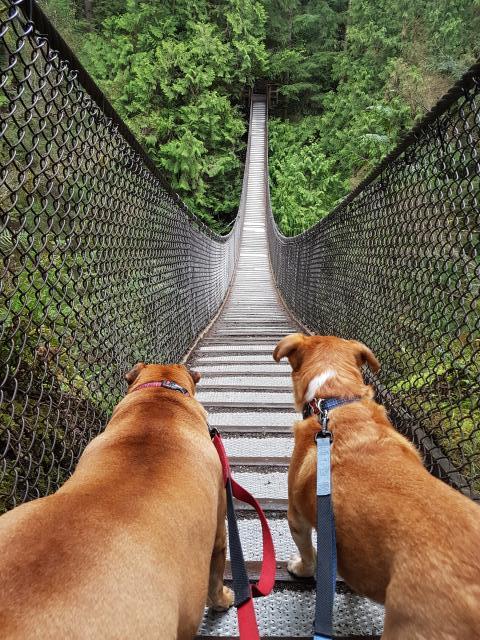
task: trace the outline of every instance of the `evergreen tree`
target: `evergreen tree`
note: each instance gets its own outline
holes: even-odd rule
[[[270,137],[272,204],[284,232],[296,233],[325,215],[353,187],[357,185],[418,118],[422,116],[479,55],[480,12],[478,0],[236,0],[164,0],[160,3],[134,0],[45,0],[44,7],[128,124],[189,207],[219,230],[235,216],[239,200],[246,129],[245,93],[257,77],[267,77],[278,90],[278,106],[271,110]]]

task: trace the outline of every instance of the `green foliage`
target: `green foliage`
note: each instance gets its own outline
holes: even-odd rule
[[[282,129],[278,121],[271,124],[271,161],[272,203],[283,232],[296,234],[322,217],[388,153],[407,129],[430,108],[480,52],[477,35],[480,25],[479,5],[469,0],[405,0],[399,4],[391,0],[250,0],[169,0],[159,3],[131,0],[94,0],[45,0],[45,9],[169,181],[191,209],[220,232],[235,216],[240,194],[246,125],[241,93],[263,74],[278,88],[273,114],[289,123]]]
[[[294,235],[309,227],[330,211],[345,191],[345,185],[336,170],[333,158],[327,158],[318,139],[320,119],[314,115],[303,119],[300,123],[294,124],[273,118],[269,123],[270,164],[269,169],[272,190],[272,207],[283,232],[288,235]]]
[[[81,12],[80,8],[75,0],[46,0],[40,3],[41,7],[47,14],[63,38],[67,43],[75,52],[79,51],[82,45],[83,35],[87,29],[88,25]]]
[[[101,29],[88,35],[81,52],[83,60],[126,122],[154,160],[164,171],[170,183],[195,213],[219,230],[235,216],[238,205],[242,171],[241,158],[245,148],[245,117],[240,107],[242,91],[263,73],[266,62],[264,43],[265,12],[259,3],[245,0],[223,0],[213,5],[206,0],[156,3],[143,3],[127,0],[125,11],[104,20]]]
[[[267,31],[267,42],[270,54],[269,67],[269,79],[279,86],[279,109],[285,118],[288,114],[297,113],[308,114],[316,111],[322,103],[324,94],[330,89],[333,83],[332,68],[341,44],[340,36],[343,22],[343,12],[346,7],[346,0],[263,0],[268,14]]]
[[[452,333],[444,333],[443,328],[439,333],[435,347],[423,354],[417,351],[407,354],[403,352],[398,354],[398,371],[402,371],[402,364],[407,360],[415,365],[408,377],[392,380],[390,387],[392,393],[416,414],[421,417],[428,413],[430,428],[430,434],[448,457],[467,478],[478,476],[479,468],[480,434],[477,429],[480,419],[480,410],[477,403],[480,365],[480,354],[460,340],[452,337]],[[473,486],[478,490],[480,485],[477,481]]]
[[[113,15],[118,15],[124,12],[126,7],[126,0],[93,0],[92,5],[92,14],[90,18],[90,28],[99,28],[104,20]],[[85,16],[85,5],[88,3],[84,0],[81,4],[83,5],[83,13]]]
[[[0,323],[6,332],[13,336],[11,345],[5,341],[0,344],[0,353],[2,360],[10,362],[10,366],[18,371],[18,377],[22,380],[30,378],[32,371],[37,372],[39,379],[43,379],[46,370],[51,376],[42,382],[42,390],[73,395],[80,393],[81,397],[95,403],[104,403],[108,410],[112,407],[100,391],[89,392],[89,382],[98,371],[96,367],[86,373],[78,370],[89,360],[89,353],[79,354],[76,342],[83,340],[84,328],[78,321],[78,316],[89,306],[88,295],[80,301],[71,275],[72,271],[77,271],[83,260],[81,256],[66,252],[67,244],[48,236],[32,242],[32,236],[23,231],[17,240],[19,252],[10,253],[14,243],[6,230],[0,237],[0,249],[11,254],[8,261],[1,260],[0,264],[5,274],[2,284],[6,301],[0,305]],[[96,347],[91,335],[84,345],[94,352]],[[44,241],[51,247],[51,251],[41,248]],[[83,362],[79,366],[78,357]]]
[[[291,122],[284,144],[279,136],[271,143],[272,197],[274,211],[284,234],[296,233],[324,216],[331,206],[358,184],[368,173],[396,144],[401,136],[428,110],[480,53],[478,34],[480,27],[480,8],[469,0],[442,0],[434,3],[429,0],[405,0],[400,3],[389,0],[350,0],[347,12],[343,2],[310,2],[306,0],[263,0],[269,11],[270,74],[277,80],[280,97],[277,113]],[[306,147],[311,147],[312,154],[317,156],[318,176],[332,168],[322,187],[318,189],[319,179],[311,180],[310,173],[303,181],[299,175],[304,161],[310,154]],[[310,74],[310,62],[314,69],[321,70],[321,81]]]
[[[106,416],[112,409],[114,401],[103,389],[91,384],[99,375],[100,367],[92,358],[95,351],[93,335],[86,337],[79,318],[85,301],[80,302],[71,274],[82,260],[82,256],[68,251],[68,244],[46,234],[35,240],[24,230],[14,239],[6,229],[0,236],[0,250],[10,257],[0,260],[0,267],[4,275],[2,282],[3,297],[0,303],[0,324],[6,337],[0,344],[0,358],[14,374],[14,388],[10,377],[5,389],[8,400],[0,411],[0,434],[4,447],[7,438],[22,443],[20,448],[6,446],[0,469],[0,513],[13,506],[12,497],[19,488],[27,488],[33,459],[37,466],[34,486],[27,493],[28,499],[49,493],[53,485],[65,481],[69,473],[59,464],[65,457],[65,450],[70,456],[75,440],[77,449],[88,444],[89,433],[79,436],[79,416],[91,421],[89,427],[101,415]]]

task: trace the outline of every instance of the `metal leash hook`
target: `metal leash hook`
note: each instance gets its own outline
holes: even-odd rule
[[[315,442],[319,438],[329,438],[331,444],[333,440],[333,434],[328,430],[329,417],[329,413],[327,408],[323,407],[321,401],[320,406],[320,410],[318,416],[318,421],[321,426],[321,431],[317,432],[315,436]]]
[[[304,407],[303,414],[304,419],[312,415],[316,415],[322,430],[316,432],[314,438],[316,442],[318,437],[319,438],[329,437],[331,443],[333,439],[332,433],[328,429],[329,417],[328,400],[314,398]]]

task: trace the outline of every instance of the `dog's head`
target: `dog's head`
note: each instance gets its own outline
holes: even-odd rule
[[[146,364],[140,361],[127,373],[125,374],[125,378],[129,386],[128,393],[140,385],[145,383],[164,380],[169,380],[185,388],[191,396],[195,395],[196,385],[201,377],[199,373],[194,371],[189,370],[186,366],[179,364]]]
[[[380,364],[370,349],[362,343],[354,340],[348,340],[332,336],[308,336],[298,333],[286,336],[278,343],[273,353],[274,358],[278,363],[283,357],[287,357],[292,368],[292,376],[296,409],[300,411],[305,403],[315,397],[317,391],[321,388],[322,397],[341,396],[345,397],[362,396],[368,392],[368,387],[364,384],[361,369],[362,365],[367,364],[374,373],[379,370]]]

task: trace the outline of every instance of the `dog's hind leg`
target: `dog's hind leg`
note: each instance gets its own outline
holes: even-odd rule
[[[288,563],[287,568],[289,572],[298,577],[310,577],[314,576],[316,568],[316,552],[312,544],[312,527],[298,512],[289,505],[288,514],[288,522],[293,539],[301,555],[293,557]]]
[[[219,511],[215,541],[211,559],[210,570],[207,605],[218,611],[226,610],[234,603],[234,595],[232,590],[223,585],[224,574],[226,558],[226,538],[225,515],[226,511],[224,493],[223,494],[223,499],[220,500]]]
[[[387,599],[385,603],[385,616],[383,633],[381,637],[382,640],[454,640],[457,638],[473,640],[473,636],[461,634],[457,636],[453,630],[445,628],[441,630],[431,625],[431,619],[429,615],[422,617],[413,605],[413,607],[404,608],[404,605],[396,608],[391,607],[387,595]]]

